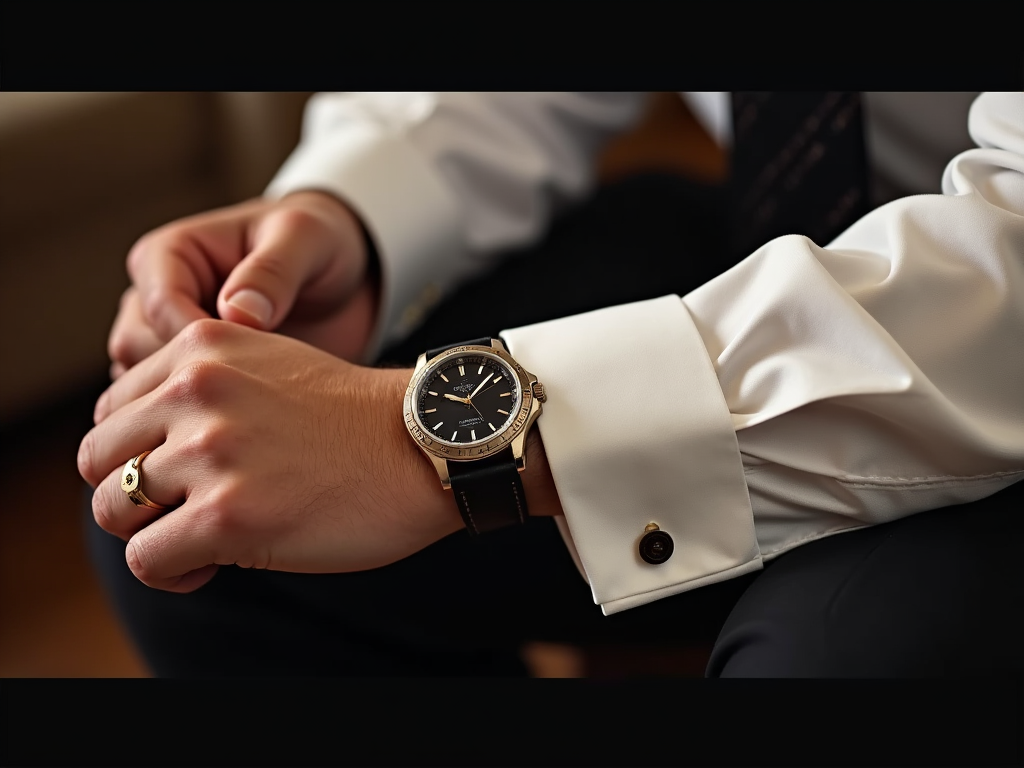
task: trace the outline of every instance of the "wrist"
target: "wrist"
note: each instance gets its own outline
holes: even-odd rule
[[[405,393],[413,373],[412,369],[375,369],[379,374],[379,412],[383,418],[380,428],[383,445],[389,446],[389,450],[381,452],[382,461],[394,460],[395,503],[400,504],[417,527],[424,527],[431,531],[436,540],[463,529],[464,523],[450,492],[443,489],[435,469],[410,437],[402,416]]]
[[[521,477],[526,495],[530,516],[551,516],[564,514],[563,512],[548,462],[542,439],[535,426],[527,436],[526,452],[527,462]]]
[[[383,418],[381,435],[386,436],[384,443],[393,448],[385,454],[394,458],[397,487],[397,501],[409,511],[418,526],[423,525],[433,531],[437,539],[466,528],[451,491],[444,490],[430,461],[411,438],[402,419],[402,403],[413,371],[409,369],[376,369],[380,383],[380,412]],[[521,476],[530,516],[550,516],[562,514],[562,509],[549,467],[542,440],[538,430],[532,429],[527,439],[526,466]]]
[[[395,446],[391,453],[397,463],[397,475],[401,489],[400,499],[419,521],[428,524],[439,533],[437,539],[463,529],[465,526],[451,491],[443,489],[436,472],[430,461],[411,438],[402,419],[402,401],[413,373],[411,369],[378,369],[381,375],[383,400],[381,413],[385,415],[387,444]],[[534,517],[561,515],[562,509],[549,467],[542,440],[537,429],[532,429],[527,437],[526,466],[521,476],[529,514]]]

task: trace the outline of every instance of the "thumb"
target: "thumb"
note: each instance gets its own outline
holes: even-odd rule
[[[340,270],[330,268],[340,249],[322,228],[302,216],[280,216],[266,219],[256,234],[253,250],[236,265],[223,285],[218,298],[218,312],[222,319],[266,330],[276,329],[290,313],[300,292],[313,280],[319,281],[328,273]]]

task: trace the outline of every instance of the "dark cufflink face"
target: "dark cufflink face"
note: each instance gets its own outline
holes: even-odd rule
[[[645,562],[656,565],[666,562],[671,556],[674,550],[674,544],[670,535],[660,529],[646,532],[639,542],[639,554]]]

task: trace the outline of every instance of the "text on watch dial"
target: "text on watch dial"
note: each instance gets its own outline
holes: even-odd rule
[[[468,355],[447,362],[425,379],[421,386],[417,402],[419,420],[426,429],[440,440],[456,444],[463,444],[487,441],[506,426],[516,411],[518,388],[516,380],[508,369],[489,357]]]

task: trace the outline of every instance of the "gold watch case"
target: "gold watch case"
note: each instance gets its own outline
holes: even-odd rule
[[[521,473],[526,467],[525,445],[527,433],[541,412],[543,402],[546,398],[543,387],[535,375],[527,371],[512,357],[499,339],[492,339],[491,346],[463,345],[451,348],[429,360],[424,353],[419,356],[404,398],[404,419],[407,430],[436,469],[444,489],[451,487],[447,461],[478,461],[511,446],[517,468]],[[517,379],[521,394],[518,410],[513,418],[487,441],[462,447],[448,444],[433,437],[418,421],[415,414],[416,392],[421,382],[431,373],[450,359],[467,354],[482,354],[496,358],[508,366]]]

